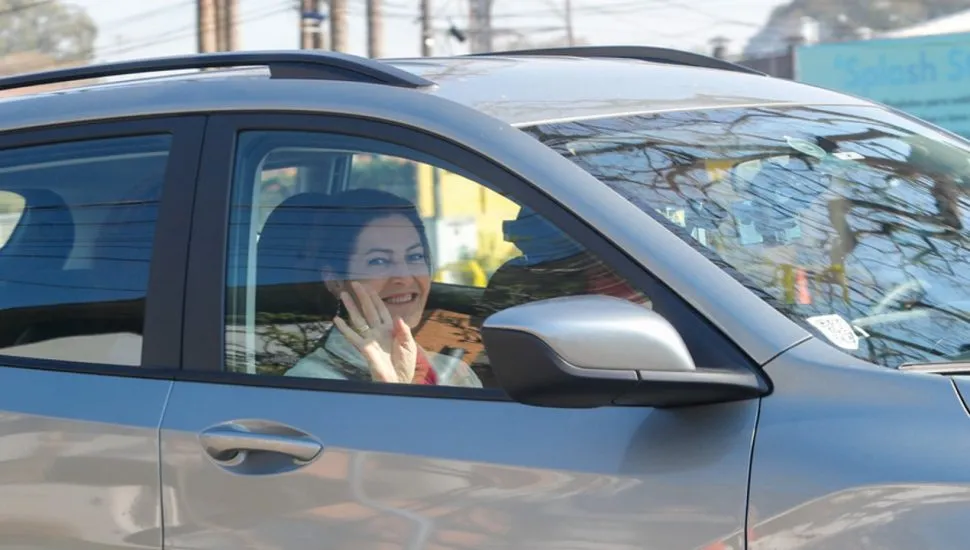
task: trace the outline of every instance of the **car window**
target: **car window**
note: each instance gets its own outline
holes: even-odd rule
[[[612,294],[650,307],[649,300],[563,232],[501,190],[479,180],[444,161],[376,141],[308,132],[252,132],[240,135],[232,199],[226,322],[226,369],[251,374],[373,382],[395,382],[466,387],[496,387],[479,332],[483,319],[502,309],[540,299],[591,293]],[[416,342],[415,371],[389,381],[354,339],[375,328],[354,319],[353,308],[364,317],[367,297],[358,294],[353,282],[370,291],[371,303],[393,320],[402,319]],[[298,148],[304,152],[303,162],[319,167],[300,190],[275,206],[265,220],[257,213],[266,202],[261,165],[280,148]],[[349,305],[338,298],[342,291],[352,298]]]
[[[528,131],[658,219],[792,319],[849,353],[889,368],[908,363],[960,361],[970,357],[970,234],[967,230],[970,182],[970,144],[879,107],[817,106],[786,106],[689,111],[541,125]]]
[[[171,143],[168,134],[80,141],[0,150],[0,345],[1,355],[41,359],[134,366],[140,365],[145,302],[157,209]]]

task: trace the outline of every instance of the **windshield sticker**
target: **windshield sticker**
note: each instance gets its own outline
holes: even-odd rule
[[[843,349],[855,351],[859,349],[859,335],[851,324],[842,317],[836,314],[806,318],[806,320],[817,329],[829,340],[835,345]]]
[[[850,151],[839,151],[835,152],[831,155],[840,160],[849,161],[856,161],[865,159],[865,156],[859,153]]]

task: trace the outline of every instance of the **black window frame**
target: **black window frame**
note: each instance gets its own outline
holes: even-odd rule
[[[703,344],[690,349],[703,353],[705,366],[749,369],[761,375],[760,368],[708,320],[692,308],[664,284],[584,221],[560,206],[551,197],[491,159],[451,141],[423,130],[387,121],[340,114],[302,114],[271,112],[220,113],[211,117],[206,131],[198,194],[193,215],[185,314],[181,380],[286,389],[297,389],[362,394],[461,399],[484,401],[511,401],[502,390],[491,388],[436,387],[402,384],[381,384],[340,380],[258,375],[225,371],[227,280],[230,208],[239,134],[252,131],[311,132],[360,138],[396,145],[458,167],[531,209],[562,230],[634,287],[645,292],[653,304],[663,303],[667,318],[685,337],[702,335]]]
[[[171,135],[171,140],[154,233],[148,285],[146,291],[141,365],[133,366],[63,361],[51,359],[25,358],[0,353],[0,368],[22,368],[143,378],[172,378],[181,367],[183,300],[185,290],[192,207],[206,122],[205,115],[167,115],[92,121],[13,130],[0,133],[0,150],[95,140],[158,135]]]

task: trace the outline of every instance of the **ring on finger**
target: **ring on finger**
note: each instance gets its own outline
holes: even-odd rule
[[[355,327],[356,331],[360,334],[362,334],[370,330],[371,330],[371,328],[368,324],[364,323],[359,325]]]

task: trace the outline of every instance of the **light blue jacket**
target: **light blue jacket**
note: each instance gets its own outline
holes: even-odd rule
[[[324,338],[324,344],[299,361],[284,374],[288,376],[363,381],[371,381],[370,369],[366,361],[360,353],[338,330],[330,329]],[[446,355],[425,351],[430,363],[436,374],[439,386],[482,387],[482,383],[470,366],[460,359]]]

